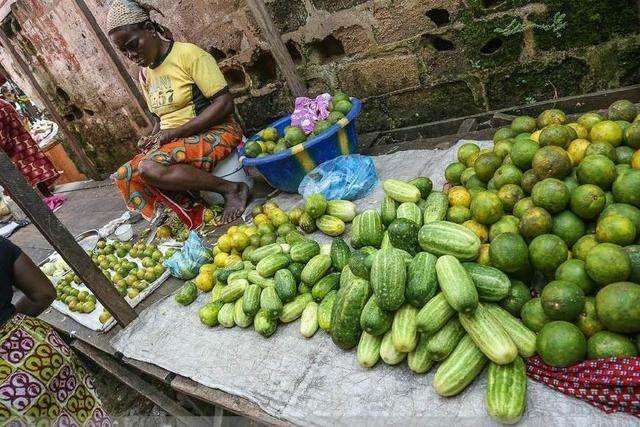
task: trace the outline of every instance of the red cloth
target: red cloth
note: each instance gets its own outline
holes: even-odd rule
[[[53,184],[60,175],[50,160],[40,149],[29,133],[23,125],[18,114],[12,105],[5,101],[0,99],[0,149],[4,150],[15,165],[20,171],[30,185],[34,187],[38,184],[42,183],[47,187]]]
[[[556,368],[546,365],[538,355],[527,360],[527,373],[529,377],[567,395],[583,400],[607,413],[625,412],[640,418],[640,358],[614,358],[591,360],[565,368]]]

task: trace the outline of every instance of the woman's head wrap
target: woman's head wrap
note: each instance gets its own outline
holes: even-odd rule
[[[150,12],[154,11],[163,16],[162,12],[155,7],[137,0],[114,0],[110,5],[107,16],[107,34],[117,28],[128,25],[142,23],[147,21],[151,21]]]

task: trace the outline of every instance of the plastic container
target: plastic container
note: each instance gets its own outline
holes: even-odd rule
[[[272,155],[256,158],[249,158],[244,156],[244,147],[241,152],[242,163],[245,167],[257,170],[271,186],[289,193],[297,193],[299,184],[305,176],[317,166],[338,156],[358,153],[358,140],[355,121],[360,113],[362,106],[361,101],[355,98],[351,98],[352,108],[345,118],[332,126],[320,135],[310,138],[304,143]],[[291,119],[290,115],[271,124],[270,127],[276,128],[280,134],[284,133],[284,128],[290,125]],[[249,141],[258,139],[258,135],[254,135]]]
[[[119,241],[124,242],[131,240],[133,237],[133,227],[129,224],[123,224],[118,227],[115,231],[114,235]]]
[[[232,182],[244,182],[250,189],[253,188],[254,183],[252,178],[243,167],[240,154],[239,149],[233,151],[228,157],[224,159],[213,169],[211,173],[216,176]],[[214,192],[201,192],[201,197],[210,205],[223,203],[224,199],[221,194]]]

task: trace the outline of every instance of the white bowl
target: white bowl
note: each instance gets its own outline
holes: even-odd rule
[[[117,239],[123,242],[125,242],[131,240],[133,236],[133,229],[131,225],[129,224],[124,224],[120,226],[115,230],[115,235]]]

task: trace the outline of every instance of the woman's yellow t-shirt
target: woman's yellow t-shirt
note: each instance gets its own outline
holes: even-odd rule
[[[210,104],[209,99],[227,87],[225,79],[212,55],[195,45],[188,43],[174,42],[170,52],[161,64],[154,68],[142,68],[140,75],[140,83],[150,111],[159,117],[161,129],[171,129],[181,126],[196,116]]]

